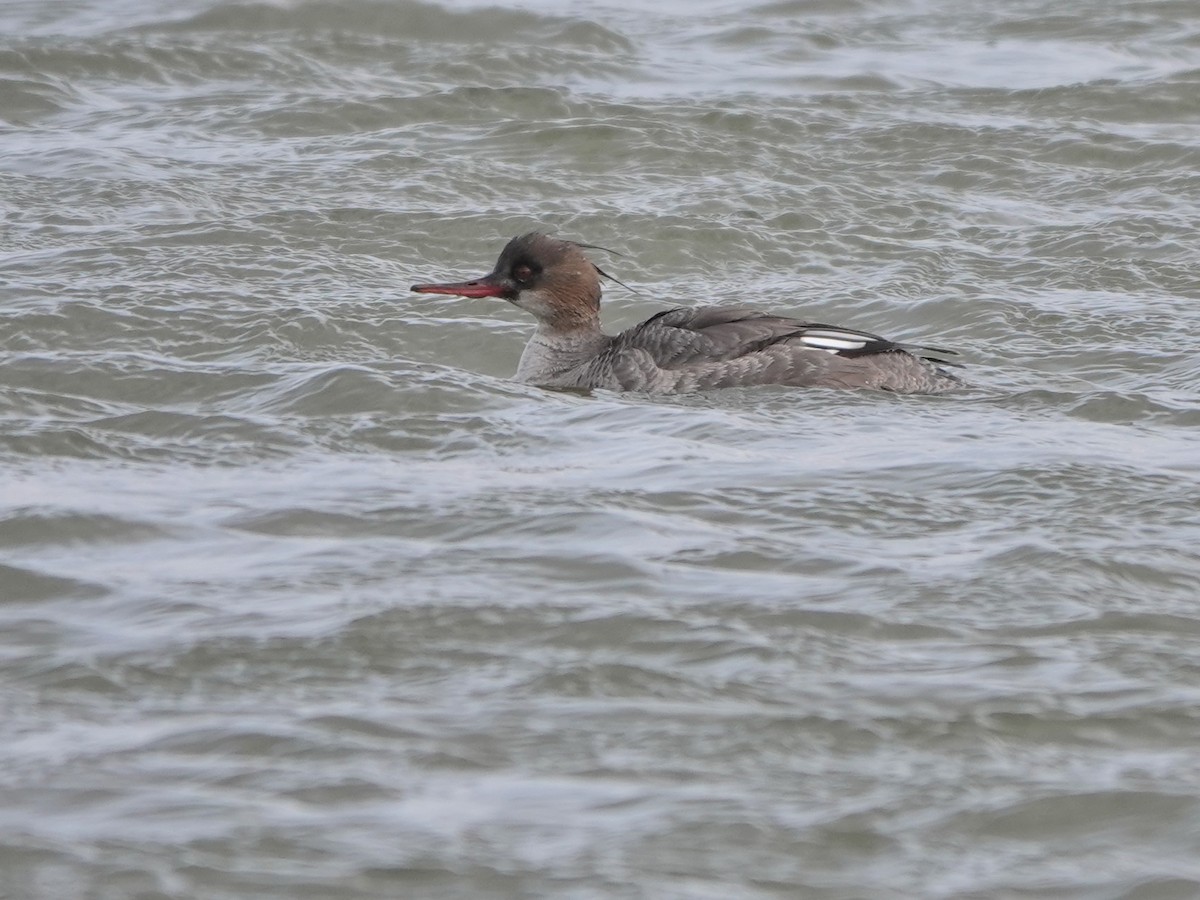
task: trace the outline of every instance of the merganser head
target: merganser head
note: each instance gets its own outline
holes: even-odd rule
[[[595,325],[598,321],[601,292],[600,271],[584,254],[582,245],[534,232],[513,238],[503,249],[492,273],[468,282],[412,285],[413,292],[459,295],[468,298],[500,297],[531,313],[539,322],[556,330],[571,330]]]

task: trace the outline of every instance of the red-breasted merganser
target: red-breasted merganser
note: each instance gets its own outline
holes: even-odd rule
[[[739,306],[668,309],[613,337],[602,332],[600,322],[601,276],[608,277],[584,254],[584,245],[534,232],[513,238],[503,250],[492,272],[476,280],[458,283],[413,285],[414,292],[502,298],[534,315],[538,326],[525,348],[515,377],[521,381],[548,387],[679,393],[727,387],[773,384],[803,387],[871,388],[903,393],[939,393],[958,387],[962,382],[939,367],[947,361],[921,353],[945,355],[954,351],[897,343],[866,332],[806,322]]]

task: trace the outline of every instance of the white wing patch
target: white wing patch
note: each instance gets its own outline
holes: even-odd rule
[[[847,331],[832,330],[809,330],[799,337],[800,342],[815,349],[823,350],[835,354],[842,351],[863,349],[868,341],[862,336]]]

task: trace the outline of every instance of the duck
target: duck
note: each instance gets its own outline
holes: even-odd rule
[[[616,335],[606,334],[601,324],[602,279],[611,279],[585,252],[598,247],[531,231],[510,239],[490,273],[470,281],[414,284],[412,292],[502,299],[532,315],[537,324],[522,353],[515,376],[518,381],[548,388],[679,394],[746,386],[779,385],[800,388],[871,389],[906,394],[940,394],[963,386],[959,378],[946,370],[955,351],[894,341],[857,329],[821,324],[740,305],[675,306],[662,311]]]

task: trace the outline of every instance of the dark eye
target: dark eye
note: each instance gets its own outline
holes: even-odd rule
[[[534,274],[532,267],[527,264],[521,263],[513,267],[512,272],[512,276],[514,280],[520,283],[524,283],[530,280]]]

